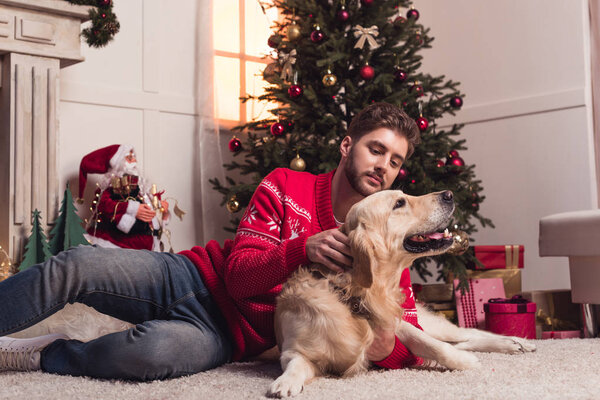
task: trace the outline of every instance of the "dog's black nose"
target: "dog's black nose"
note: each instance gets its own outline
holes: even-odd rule
[[[443,202],[449,203],[453,203],[453,192],[448,190],[441,193],[441,195]]]

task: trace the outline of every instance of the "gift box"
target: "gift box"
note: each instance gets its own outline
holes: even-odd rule
[[[580,338],[581,336],[581,331],[577,330],[571,330],[567,331],[548,331],[542,332],[542,334],[541,338],[544,339],[561,339],[576,338]]]
[[[494,245],[492,246],[472,246],[469,250],[484,266],[480,266],[473,262],[467,263],[467,268],[477,270],[508,269],[522,269],[524,266],[524,245]]]
[[[544,291],[538,291],[524,292],[523,297],[536,303],[537,304],[536,323],[538,330],[537,338],[540,339],[544,331],[578,331],[582,328],[580,306],[571,301],[571,290],[546,290]]]
[[[489,331],[498,334],[509,336],[514,336],[532,339],[536,339],[536,329],[535,320],[536,304],[525,299],[521,296],[517,295],[509,299],[503,298],[493,298],[484,304],[485,320],[485,328]]]
[[[491,298],[501,298],[505,297],[505,293],[502,279],[497,278],[491,279],[468,279],[469,291],[462,293],[458,288],[458,279],[454,279],[454,285],[458,323],[461,327],[485,329],[485,316],[484,305]]]
[[[521,294],[522,287],[521,282],[521,269],[493,269],[491,270],[481,270],[477,271],[471,270],[467,270],[467,278],[472,279],[494,279],[498,278],[502,279],[505,293],[505,296],[510,298],[515,295]],[[448,276],[448,282],[452,282],[454,278],[451,272]]]
[[[427,303],[435,303],[452,302],[454,299],[454,294],[453,285],[450,283],[446,284],[432,284],[420,285],[416,289],[414,284],[413,286],[417,300]]]

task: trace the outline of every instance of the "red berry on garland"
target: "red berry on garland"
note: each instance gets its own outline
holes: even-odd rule
[[[342,7],[339,12],[338,10],[337,17],[338,21],[343,22],[347,21],[349,18],[349,14],[347,10],[342,6]]]
[[[293,130],[294,124],[295,124],[293,120],[288,120],[284,122],[285,127],[287,132],[291,132]]]
[[[369,80],[373,79],[375,75],[375,71],[373,67],[367,64],[360,68],[360,75],[363,79],[368,80]]]
[[[235,153],[241,150],[242,146],[242,144],[240,140],[236,137],[234,136],[229,142],[228,146],[230,151],[234,153]]]
[[[273,136],[278,137],[282,136],[285,132],[285,127],[282,123],[278,122],[275,123],[270,126],[270,131]]]
[[[421,116],[420,117],[416,119],[417,126],[418,126],[421,132],[425,131],[428,127],[428,120],[425,118]]]
[[[458,151],[454,150],[452,150],[448,152],[448,158],[460,157],[459,156],[459,155]]]
[[[102,19],[106,19],[107,15],[106,13],[102,13],[101,16]]]
[[[417,83],[415,83],[410,87],[410,91],[411,93],[415,93],[419,97],[424,95],[424,90],[422,86]]]
[[[97,0],[97,3],[99,7],[109,7],[111,4],[111,0]]]
[[[462,107],[463,103],[463,102],[462,98],[458,96],[455,96],[450,99],[450,105],[454,108],[458,109],[458,108]]]
[[[361,4],[365,6],[369,6],[373,4],[374,2],[374,0],[361,0]]]
[[[288,93],[291,98],[296,98],[302,95],[303,94],[303,90],[302,87],[296,84],[292,85],[288,88]]]
[[[401,167],[398,173],[397,179],[400,180],[405,180],[408,176],[408,172],[405,168]]]
[[[324,39],[324,35],[322,31],[318,28],[312,32],[310,36],[313,43],[319,43]]]
[[[443,160],[438,159],[436,162],[436,167],[439,168],[443,167],[445,164]]]
[[[417,21],[419,19],[420,15],[419,11],[413,8],[411,8],[407,13],[407,17],[408,19],[412,19],[415,21]]]
[[[268,38],[267,42],[268,46],[276,49],[278,46],[279,41],[280,43],[280,37],[279,39],[278,35],[272,35]]]
[[[394,74],[395,79],[400,82],[402,82],[406,80],[407,79],[407,75],[406,71],[403,70],[398,67],[396,67],[393,74]]]
[[[478,211],[479,209],[479,204],[477,203],[472,203],[471,206],[474,211]]]

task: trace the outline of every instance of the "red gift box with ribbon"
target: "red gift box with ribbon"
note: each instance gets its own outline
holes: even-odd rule
[[[499,298],[492,298],[484,305],[486,330],[491,332],[508,336],[515,336],[530,339],[536,339],[536,328],[535,321],[536,303],[531,302],[519,295],[515,295],[511,299]]]
[[[476,263],[468,263],[467,267],[470,269],[482,270],[497,269],[520,269],[524,268],[524,245],[497,245],[485,246],[480,245],[476,246],[472,246],[469,250],[484,266],[477,265]]]

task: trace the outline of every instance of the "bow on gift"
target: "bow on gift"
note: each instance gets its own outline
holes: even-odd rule
[[[487,301],[490,303],[501,303],[520,304],[525,304],[531,302],[520,295],[514,295],[513,297],[509,299],[503,298],[492,298]]]
[[[366,40],[371,48],[374,49],[380,46],[378,44],[374,38],[379,34],[377,25],[373,25],[369,28],[364,28],[360,25],[356,25],[354,28],[354,35],[358,40],[354,47],[362,49]]]
[[[281,79],[288,81],[292,77],[293,73],[292,65],[296,63],[296,55],[297,53],[295,48],[290,53],[286,54],[282,54],[280,57],[280,61],[283,65],[281,75]]]

